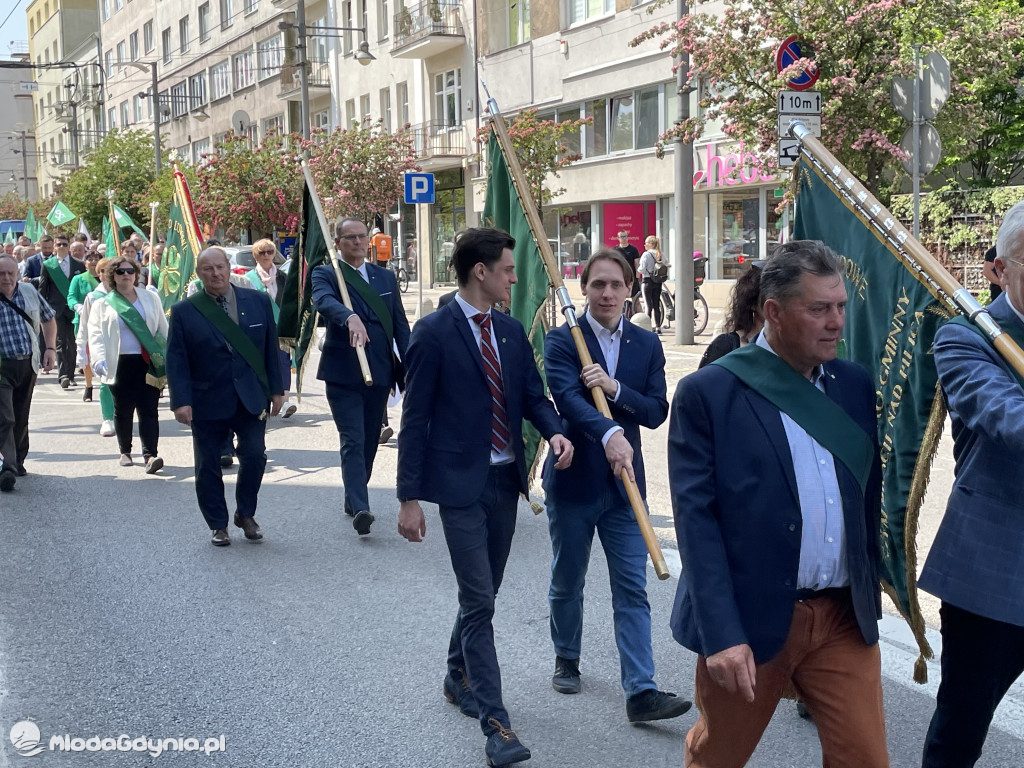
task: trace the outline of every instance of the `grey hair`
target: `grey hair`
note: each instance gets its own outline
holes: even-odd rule
[[[813,240],[796,240],[781,245],[776,248],[762,270],[760,284],[760,301],[762,305],[770,298],[782,303],[799,293],[801,279],[804,274],[842,277],[842,266],[836,253],[821,241]]]
[[[340,234],[342,231],[344,226],[348,223],[358,223],[366,227],[365,223],[360,219],[352,216],[345,216],[337,223],[336,230]]]
[[[1017,202],[1005,215],[1002,224],[998,230],[996,248],[997,257],[1007,259],[1015,254],[1024,247],[1024,202]]]
[[[198,261],[208,254],[213,254],[215,253],[220,254],[230,265],[230,260],[226,252],[222,247],[212,246],[211,247],[204,249],[199,255],[196,261],[198,266]]]
[[[4,251],[0,249],[0,260],[9,259],[14,262],[17,271],[18,265],[18,261],[12,254],[8,254]]]

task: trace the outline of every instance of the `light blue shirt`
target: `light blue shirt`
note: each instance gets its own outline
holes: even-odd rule
[[[605,359],[606,367],[606,372],[610,378],[615,379],[623,332],[623,324],[624,320],[621,316],[616,331],[611,331],[600,324],[588,312],[584,315],[594,333]],[[602,437],[602,446],[606,447],[608,441],[615,433],[624,431],[621,426],[616,425],[608,429]],[[608,399],[612,402],[617,402],[621,389],[621,384],[616,380],[616,390],[614,396]]]
[[[841,496],[833,456],[790,417],[779,411],[789,445],[795,474],[802,520],[802,527],[797,588],[819,590],[827,588],[849,586],[849,580],[845,544],[845,530]],[[822,366],[817,366],[812,377],[812,383],[824,393],[822,377],[826,375]],[[775,354],[762,332],[755,342],[758,346]]]

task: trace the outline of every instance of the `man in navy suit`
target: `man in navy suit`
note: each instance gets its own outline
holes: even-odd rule
[[[919,580],[920,588],[941,598],[941,681],[924,750],[923,768],[968,768],[978,761],[996,707],[1024,668],[1024,488],[1020,479],[1024,453],[1024,383],[972,324],[954,321],[941,328],[935,336],[934,352],[940,383],[948,404],[954,441],[955,479],[945,514]],[[997,235],[995,271],[1004,284],[1004,293],[989,306],[989,313],[1003,331],[1024,348],[1024,203],[1019,203],[1009,210]]]
[[[326,382],[326,394],[340,438],[340,450],[346,514],[353,516],[353,526],[360,536],[368,534],[375,519],[370,510],[367,488],[379,442],[380,431],[390,390],[404,385],[400,361],[405,359],[409,338],[409,327],[394,273],[365,261],[369,239],[365,223],[348,217],[339,224],[340,257],[353,309],[344,306],[333,267],[329,264],[316,267],[312,272],[313,304],[328,323],[317,377]],[[357,346],[365,350],[373,382],[371,387],[365,384],[356,353]]]
[[[589,309],[578,322],[594,363],[583,369],[568,324],[556,328],[546,336],[545,369],[550,392],[565,426],[565,434],[578,449],[574,464],[563,472],[553,472],[550,457],[545,467],[544,482],[553,556],[549,601],[551,634],[556,656],[552,685],[558,692],[572,694],[581,691],[579,664],[582,643],[584,584],[595,530],[599,535],[609,566],[616,643],[620,658],[621,682],[627,698],[627,718],[632,722],[673,718],[686,712],[692,703],[658,690],[654,680],[650,609],[646,592],[647,549],[619,475],[624,467],[644,497],[646,492],[640,428],[655,429],[667,418],[665,357],[657,335],[624,321],[622,310],[634,280],[634,271],[620,252],[601,248],[587,261],[580,282]],[[605,418],[595,406],[589,388],[601,386],[613,415]]]
[[[230,265],[226,253],[216,246],[200,253],[196,270],[204,289],[171,307],[166,366],[171,406],[177,421],[192,428],[196,494],[200,509],[212,533],[214,546],[229,546],[228,517],[220,458],[223,445],[230,441],[232,432],[237,436],[238,470],[234,522],[249,540],[262,540],[263,533],[254,518],[258,495],[266,465],[265,440],[266,416],[278,414],[284,399],[277,332],[268,295],[236,288],[230,284]]]
[[[488,765],[503,766],[530,759],[530,752],[511,729],[509,716],[503,704],[492,627],[495,597],[501,583],[515,528],[518,495],[528,491],[521,420],[528,419],[549,443],[558,470],[571,465],[573,446],[561,433],[561,422],[544,392],[531,347],[520,322],[492,309],[494,303],[510,301],[510,286],[516,282],[513,237],[498,229],[466,229],[458,238],[452,255],[460,289],[454,301],[417,322],[407,353],[407,385],[399,443],[397,490],[400,503],[399,532],[410,541],[421,541],[427,530],[419,499],[437,503],[458,586],[459,609],[452,634],[443,689],[446,697],[468,716],[478,718],[485,735]]]
[[[796,241],[781,245],[761,271],[761,299],[765,328],[756,340],[680,381],[672,403],[669,437],[669,477],[682,570],[671,621],[675,640],[698,654],[695,689],[700,716],[686,738],[685,762],[688,768],[744,766],[752,753],[790,682],[806,704],[817,726],[825,765],[864,768],[887,768],[877,620],[881,615],[878,575],[881,477],[873,387],[868,373],[854,363],[834,359],[843,328],[847,296],[837,256],[819,241]]]

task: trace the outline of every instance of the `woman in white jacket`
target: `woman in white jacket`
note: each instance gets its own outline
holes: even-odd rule
[[[122,251],[122,255],[110,260],[103,272],[103,282],[107,290],[106,296],[95,301],[89,315],[89,361],[95,374],[109,386],[114,398],[114,425],[119,446],[121,466],[132,466],[132,437],[134,417],[138,413],[140,439],[147,473],[152,475],[164,465],[157,455],[159,432],[158,403],[164,377],[164,359],[168,325],[161,301],[157,294],[138,287],[140,269],[136,260]]]

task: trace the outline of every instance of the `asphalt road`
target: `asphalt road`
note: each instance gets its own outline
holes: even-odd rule
[[[267,536],[261,544],[248,542],[232,527],[233,546],[215,549],[195,504],[190,437],[161,402],[161,451],[166,468],[155,478],[117,464],[115,439],[98,437],[98,403],[82,404],[79,391],[61,391],[52,375],[40,379],[32,413],[32,454],[16,491],[0,500],[0,766],[127,766],[216,764],[241,768],[280,766],[457,768],[484,765],[483,739],[476,723],[460,715],[440,694],[448,639],[456,607],[456,589],[435,508],[427,504],[427,541],[410,545],[396,533],[395,441],[381,449],[370,493],[377,520],[371,536],[358,538],[342,511],[336,434],[320,384],[309,374],[299,413],[289,421],[272,420],[267,440],[270,458],[257,517]],[[582,695],[562,696],[549,687],[553,658],[547,627],[546,593],[550,551],[544,516],[535,516],[524,501],[495,623],[506,701],[514,726],[535,757],[528,765],[554,767],[681,766],[684,733],[694,722],[695,712],[657,726],[630,726],[626,720],[613,639],[607,574],[601,549],[596,545],[588,583]],[[884,621],[883,657],[889,749],[893,768],[917,767],[939,674],[933,663],[929,686],[916,686],[909,677],[914,655],[898,618]],[[223,740],[224,752],[64,752],[48,750],[32,758],[18,756],[6,734],[17,722],[34,720],[47,747],[53,734],[73,739],[137,737]],[[813,724],[798,719],[791,704],[781,705],[750,765],[759,768],[820,766],[820,752]],[[676,581],[659,582],[649,572],[657,677],[661,687],[691,698],[695,656],[672,642],[667,624]],[[1024,698],[1019,683],[997,717],[980,767],[1012,768],[1024,763]],[[674,546],[664,469],[650,472],[653,518],[671,560]],[[695,366],[701,349],[668,348],[670,383]],[[645,436],[649,468],[665,467],[663,429]],[[936,465],[936,488],[951,466],[946,445]],[[930,498],[928,519],[941,514],[943,499]]]

